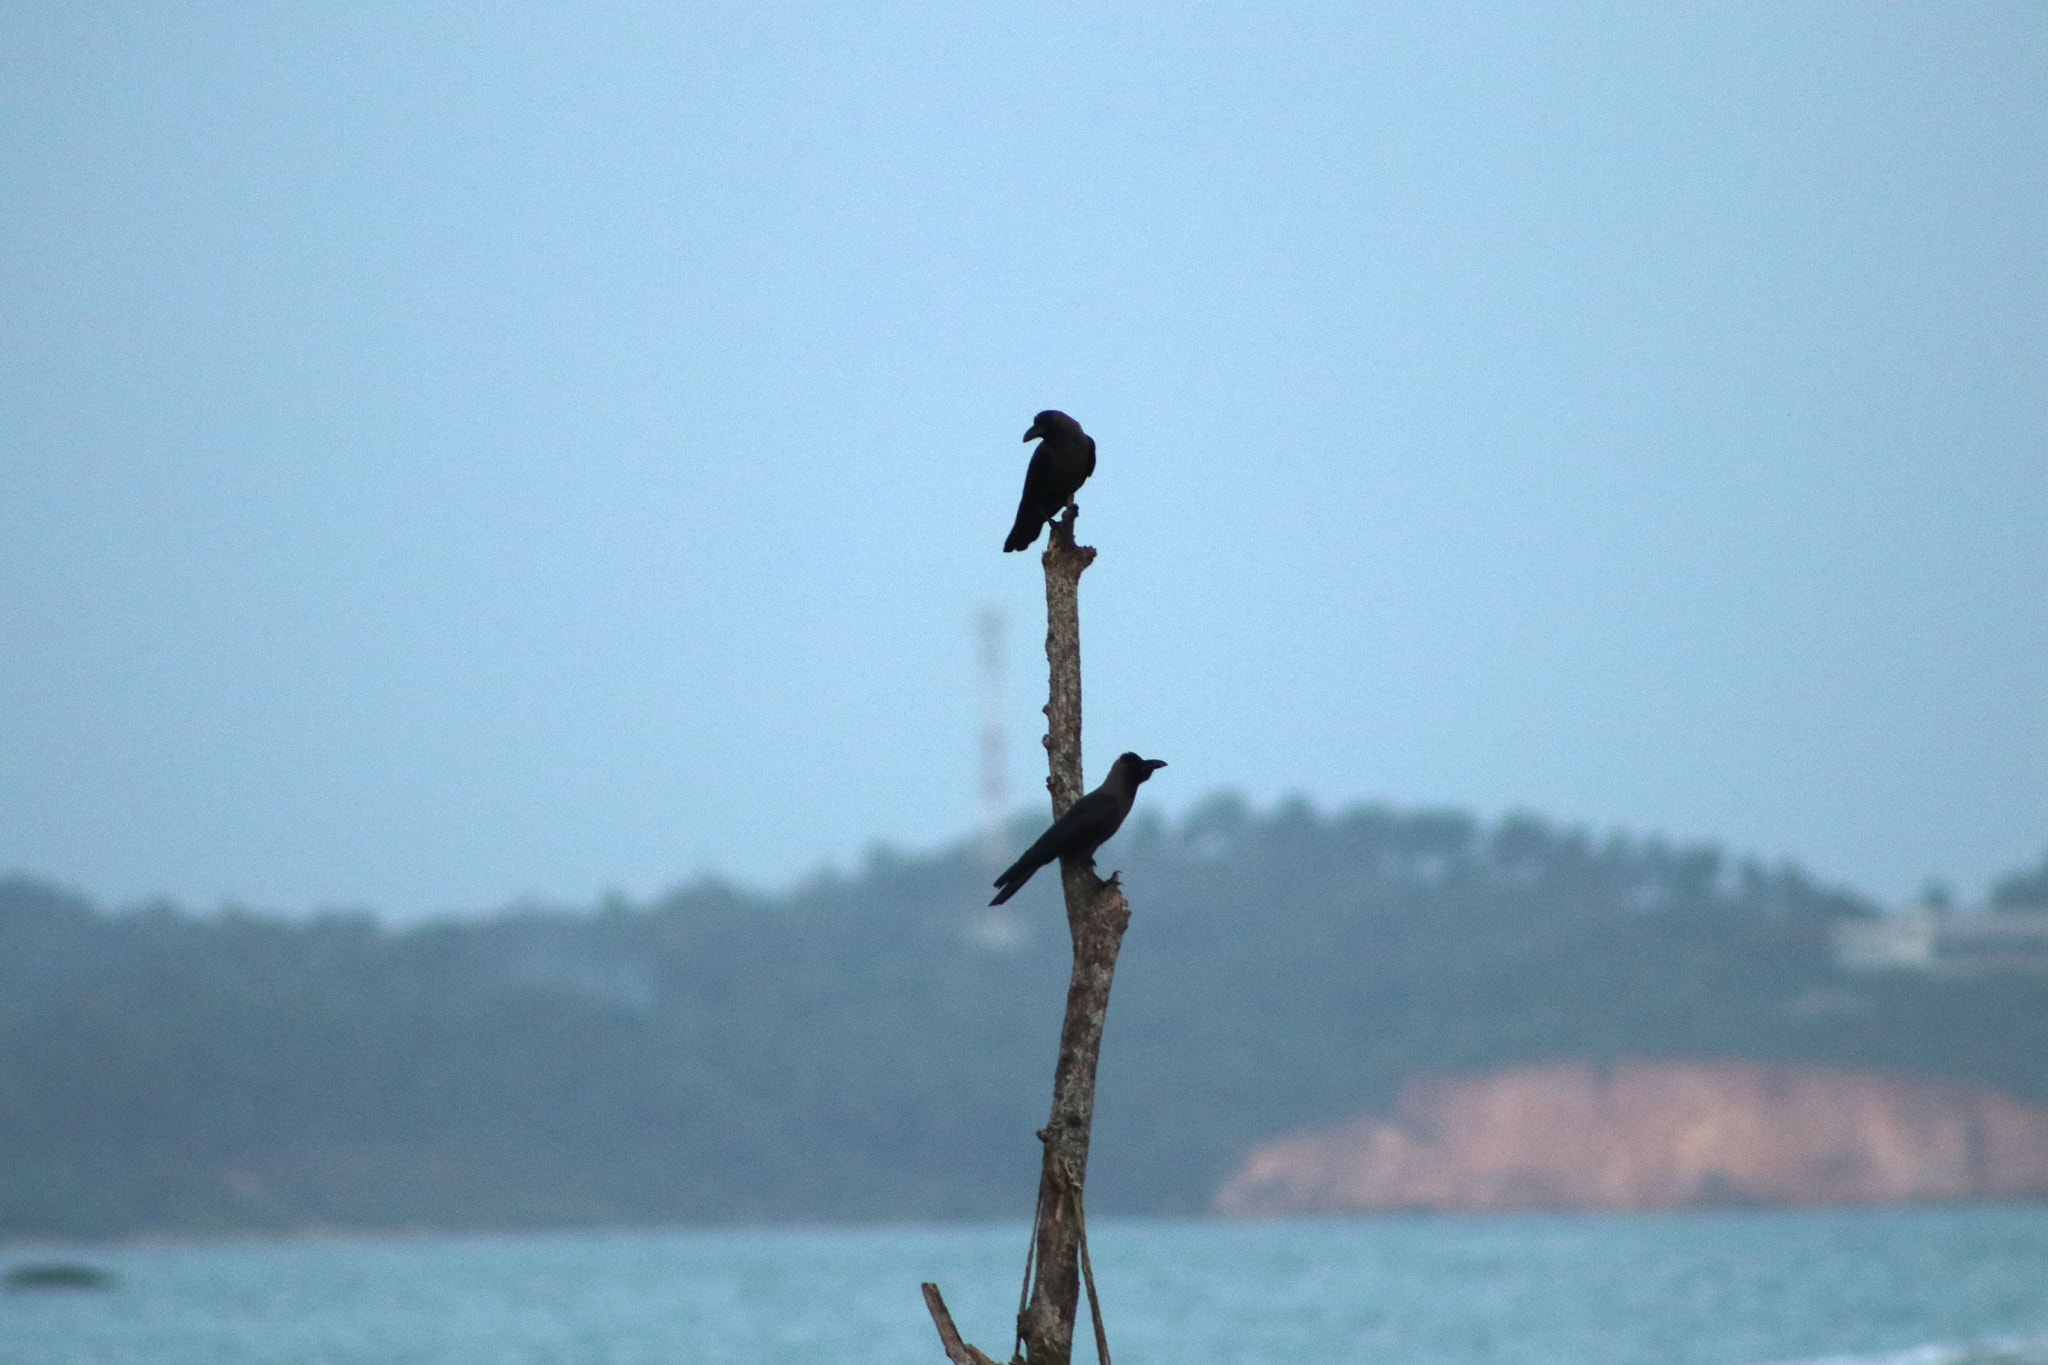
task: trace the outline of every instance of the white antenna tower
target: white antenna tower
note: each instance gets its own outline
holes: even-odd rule
[[[1009,812],[1006,735],[1003,722],[1005,701],[1005,614],[999,606],[983,607],[976,619],[982,717],[979,738],[979,799],[985,857],[998,867],[1007,860],[1004,825]]]
[[[979,800],[981,819],[981,857],[990,873],[1002,870],[1012,856],[1005,827],[1009,811],[1006,732],[1004,726],[1006,617],[1000,606],[988,606],[976,613],[978,675],[983,714],[979,734]],[[965,926],[968,941],[981,949],[996,952],[1011,952],[1025,943],[1025,926],[1011,905],[979,908]]]

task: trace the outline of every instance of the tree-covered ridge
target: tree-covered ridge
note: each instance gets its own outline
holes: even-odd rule
[[[2048,852],[2036,866],[2009,874],[1994,884],[1988,898],[1990,908],[1997,910],[2029,911],[2048,910]]]
[[[1032,884],[1015,902],[1026,941],[993,951],[974,934],[992,870],[966,846],[928,856],[873,855],[864,869],[769,898],[703,882],[640,906],[614,900],[592,911],[513,909],[488,917],[393,930],[364,915],[287,918],[153,908],[115,914],[26,878],[0,882],[0,1231],[62,1233],[314,1225],[491,1227],[583,1222],[1024,1215],[1068,958],[1054,883]],[[1220,798],[1175,824],[1137,818],[1100,861],[1122,871],[1135,908],[1106,1043],[1090,1205],[1102,1210],[1195,1210],[1251,1141],[1376,1102],[1404,1076],[1559,1057],[1719,1056],[1849,1062],[1987,1081],[2048,1100],[2048,986],[2020,977],[1961,983],[1838,980],[1827,954],[1827,925],[1870,908],[1789,868],[1734,861],[1710,847],[1589,834],[1520,816],[1488,825],[1454,812],[1360,808],[1328,817],[1299,802],[1261,813]]]

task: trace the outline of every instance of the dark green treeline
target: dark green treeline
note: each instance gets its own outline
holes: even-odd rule
[[[523,910],[393,932],[366,915],[300,920],[155,908],[113,914],[29,879],[0,882],[0,1233],[78,1235],[324,1226],[489,1228],[609,1222],[1026,1216],[1068,962],[1054,880],[1032,885],[1015,903],[1024,943],[1000,949],[975,936],[991,870],[965,848],[925,858],[875,854],[862,872],[768,899],[709,884],[586,912]],[[1522,817],[1486,827],[1458,813],[1360,809],[1327,818],[1298,803],[1260,814],[1218,799],[1175,826],[1136,820],[1101,860],[1124,871],[1134,910],[1106,1044],[1091,1190],[1097,1211],[1195,1211],[1250,1141],[1383,1100],[1403,1076],[1561,1057],[1712,1056],[1845,1062],[1985,1081],[2048,1100],[2048,985],[2020,977],[1961,983],[1838,979],[1826,953],[1828,923],[1870,908],[1788,869],[1734,863],[1712,849],[1588,835]]]

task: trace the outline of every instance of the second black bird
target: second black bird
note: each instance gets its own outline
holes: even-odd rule
[[[1161,760],[1146,759],[1133,752],[1125,752],[1116,759],[1102,785],[1078,799],[1020,858],[994,881],[999,892],[989,904],[1002,905],[1042,867],[1053,860],[1080,858],[1092,861],[1097,848],[1115,834],[1133,807],[1137,787],[1149,779],[1153,772],[1167,765]]]
[[[1096,462],[1095,443],[1070,416],[1055,409],[1039,412],[1023,439],[1041,441],[1030,460],[1015,522],[1004,544],[1004,552],[1021,551],[1035,542],[1042,527],[1062,510],[1092,473]]]

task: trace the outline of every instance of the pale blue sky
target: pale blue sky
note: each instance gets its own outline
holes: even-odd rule
[[[1012,614],[1012,761],[1034,799],[1039,567],[1000,553],[1038,407],[1066,407],[1101,441],[1082,526],[1104,555],[1084,584],[1090,779],[1123,747],[1172,760],[1146,798],[1171,811],[1213,792],[1446,803],[1722,841],[1893,898],[1940,874],[1971,895],[2048,839],[2048,5],[2030,4],[915,6],[911,5],[0,5],[0,862],[102,895],[426,912],[656,888],[709,869],[772,886],[881,840],[921,848],[965,834],[975,821],[972,612],[995,601]]]

